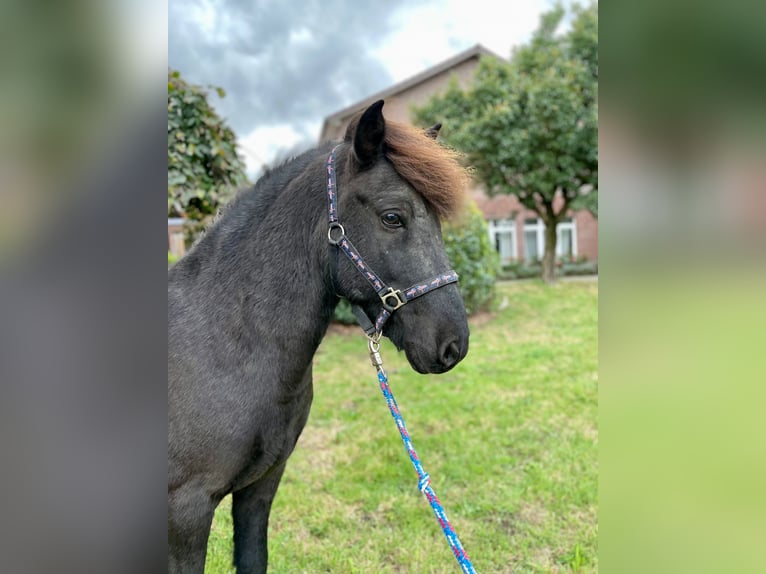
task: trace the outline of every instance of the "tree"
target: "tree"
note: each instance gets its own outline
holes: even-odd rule
[[[237,152],[235,134],[217,114],[208,101],[205,89],[185,82],[178,71],[168,71],[168,217],[185,217],[193,223],[187,227],[189,240],[193,238],[225,202],[232,197],[237,188],[247,183],[244,164]],[[221,98],[225,95],[221,88],[215,88]]]
[[[425,107],[414,110],[417,121],[425,126],[442,120],[446,127],[440,132],[447,142],[466,153],[476,176],[485,186],[489,194],[504,193],[515,195],[524,206],[535,211],[546,225],[543,279],[550,284],[555,280],[556,225],[563,220],[570,209],[588,208],[597,215],[598,162],[597,153],[598,60],[597,5],[593,4],[586,8],[575,7],[571,27],[566,34],[556,34],[566,13],[560,5],[542,16],[540,25],[529,43],[513,52],[510,63],[490,58],[482,59],[471,87],[464,91],[454,81],[444,94],[433,98]]]

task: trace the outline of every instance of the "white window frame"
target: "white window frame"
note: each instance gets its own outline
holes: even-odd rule
[[[518,249],[516,223],[515,219],[500,219],[498,220],[489,220],[489,233],[491,245],[497,250],[497,236],[502,233],[510,233],[511,243],[511,260],[518,260]]]
[[[564,254],[562,251],[562,231],[571,230],[572,256],[576,258],[578,254],[577,249],[577,230],[574,218],[569,218],[568,220],[561,222],[557,225],[557,257],[562,257],[569,254]]]
[[[556,228],[557,237],[556,248],[556,256],[561,257],[565,255],[561,251],[561,235],[562,231],[571,230],[572,246],[572,257],[577,257],[578,252],[577,243],[577,228],[573,217],[567,220],[559,223]],[[542,260],[545,250],[545,224],[541,218],[537,218],[534,223],[524,223],[524,233],[530,231],[536,233],[537,252],[536,256],[538,260]],[[526,244],[525,246],[524,257],[526,257]]]
[[[537,218],[534,223],[528,223],[525,218],[524,227],[525,244],[524,257],[526,261],[526,236],[527,232],[534,232],[536,235],[537,252],[535,257],[539,260],[543,259],[545,243],[545,227],[541,218]]]

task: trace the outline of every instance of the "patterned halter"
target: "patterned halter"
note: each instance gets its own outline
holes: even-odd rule
[[[328,212],[329,216],[328,239],[329,243],[339,248],[349,259],[369,283],[376,292],[382,303],[382,308],[373,324],[364,311],[359,306],[352,306],[355,316],[367,335],[380,337],[383,327],[394,311],[416,298],[436,289],[458,281],[458,275],[453,269],[402,290],[396,289],[385,284],[364,261],[357,250],[346,236],[345,231],[339,220],[336,176],[334,167],[335,153],[340,144],[331,151],[327,160],[328,192]]]

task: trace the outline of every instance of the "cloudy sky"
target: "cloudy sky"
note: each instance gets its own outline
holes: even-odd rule
[[[168,23],[168,63],[171,68],[180,70],[184,78],[193,83],[223,87],[227,94],[223,100],[211,95],[214,104],[236,132],[251,178],[284,150],[316,144],[323,119],[338,110],[420,72],[478,43],[506,58],[514,45],[525,42],[538,24],[540,14],[553,6],[551,0],[392,0],[375,2],[364,0],[169,0]]]

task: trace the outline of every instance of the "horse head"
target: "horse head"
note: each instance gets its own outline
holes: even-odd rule
[[[444,275],[450,268],[442,239],[440,219],[461,204],[466,181],[465,174],[453,155],[435,141],[440,124],[424,131],[394,122],[386,122],[382,114],[383,101],[372,105],[349,125],[343,146],[339,148],[337,178],[339,210],[346,235],[354,244],[368,269],[372,270],[385,284],[401,290],[419,286],[430,291],[395,310],[383,328],[383,332],[400,350],[404,350],[412,368],[421,373],[441,373],[449,370],[465,357],[468,350],[469,332],[465,308],[456,283],[442,285]],[[381,299],[355,263],[349,258],[338,256],[334,280],[337,293],[365,311],[368,317],[377,317],[382,307]]]

